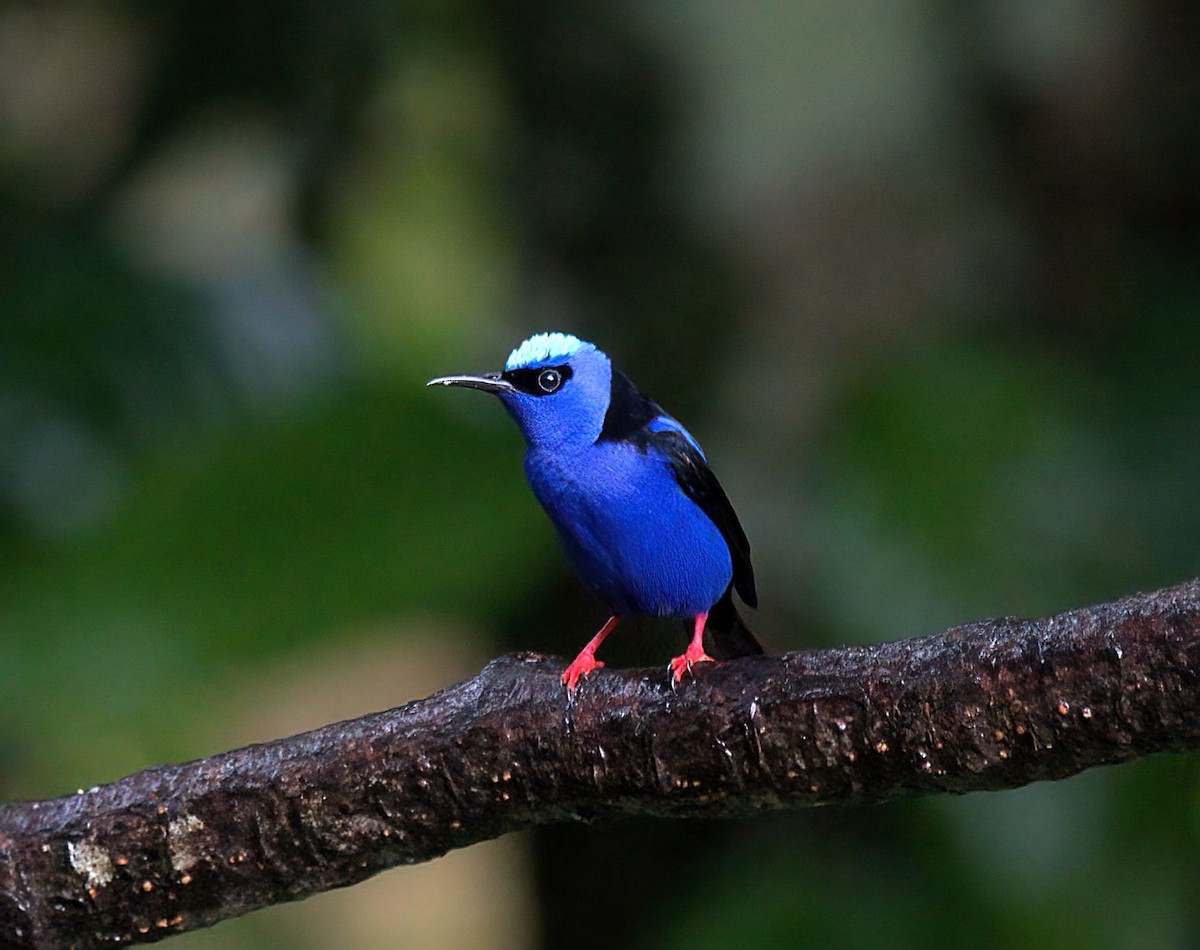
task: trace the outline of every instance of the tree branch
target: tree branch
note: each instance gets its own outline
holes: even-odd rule
[[[536,824],[627,815],[732,816],[836,802],[876,802],[906,794],[1011,788],[1157,752],[1200,749],[1200,579],[1176,587],[1039,620],[1000,619],[970,624],[934,636],[894,643],[749,658],[705,666],[673,691],[664,671],[598,671],[568,705],[559,682],[562,662],[533,654],[497,659],[472,680],[401,708],[182,765],[151,769],[64,799],[0,805],[0,944],[33,947],[144,942],[354,882],[394,865],[426,861],[450,850]]]

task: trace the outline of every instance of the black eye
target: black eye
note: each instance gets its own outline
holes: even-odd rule
[[[545,393],[552,393],[558,389],[562,384],[563,378],[559,371],[555,369],[546,369],[541,371],[537,378],[537,382],[540,389]]]

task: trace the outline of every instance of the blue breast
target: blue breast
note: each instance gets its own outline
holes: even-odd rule
[[[573,452],[528,450],[524,463],[528,482],[559,533],[565,553],[582,580],[617,613],[634,612],[665,616],[692,617],[707,611],[723,594],[733,577],[729,548],[715,524],[682,492],[665,460],[650,449],[645,451],[628,442],[601,442]]]

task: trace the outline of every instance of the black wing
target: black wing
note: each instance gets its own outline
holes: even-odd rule
[[[684,492],[714,523],[727,543],[733,563],[733,584],[742,600],[751,607],[757,607],[757,597],[750,555],[750,546],[739,520],[723,488],[694,444],[680,432],[669,428],[658,431],[643,430],[642,440],[665,456],[676,480]]]
[[[644,451],[653,448],[665,457],[681,490],[714,522],[727,544],[733,564],[733,583],[741,599],[751,607],[757,607],[757,600],[749,544],[738,518],[722,487],[691,439],[680,430],[663,426],[653,429],[650,424],[659,419],[669,420],[669,425],[678,425],[651,399],[642,394],[624,374],[613,369],[609,404],[598,441],[630,441]]]
[[[613,368],[611,376],[609,403],[599,436],[596,441],[635,441],[643,432],[648,424],[658,417],[666,415],[659,405],[641,393],[624,373]]]

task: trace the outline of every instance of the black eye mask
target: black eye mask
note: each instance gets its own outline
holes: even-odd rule
[[[559,390],[573,374],[571,366],[564,364],[559,366],[508,370],[501,374],[501,378],[509,382],[520,392],[535,396],[543,396],[551,394]]]

